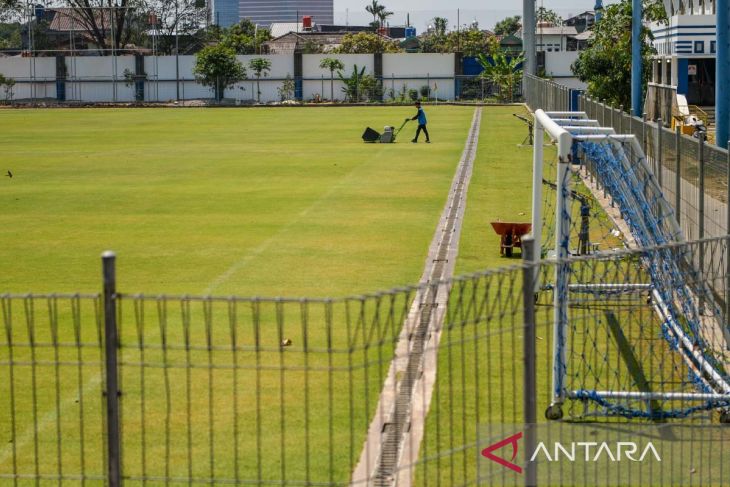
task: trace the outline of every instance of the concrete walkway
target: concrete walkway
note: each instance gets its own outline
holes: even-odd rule
[[[439,344],[450,284],[442,282],[453,276],[465,206],[467,192],[477,148],[481,117],[481,108],[476,108],[467,141],[454,177],[446,204],[432,240],[421,281],[421,287],[415,297],[401,332],[396,348],[359,461],[352,475],[352,485],[383,486],[411,486],[436,377]]]

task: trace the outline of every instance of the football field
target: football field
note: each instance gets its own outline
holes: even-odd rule
[[[372,292],[418,281],[474,112],[470,107],[428,107],[432,144],[410,144],[414,126],[407,125],[397,144],[364,144],[359,137],[366,126],[398,125],[412,108],[354,108],[219,110],[181,109],[11,110],[0,112],[6,176],[0,196],[0,247],[4,256],[0,290],[16,297],[4,297],[1,358],[3,366],[0,474],[71,478],[83,471],[90,481],[103,477],[103,387],[101,302],[92,295],[101,291],[100,252],[112,248],[118,255],[120,363],[124,471],[128,480],[169,478],[346,481],[358,456],[392,353],[393,341],[405,316],[397,313],[381,321],[370,301],[354,302],[362,317],[351,317],[349,303],[299,305],[294,302],[240,302],[232,315],[230,304],[202,300],[145,298],[150,295],[336,297]],[[366,324],[391,334],[368,351],[364,330]],[[405,293],[388,302],[389,310],[407,310],[413,296]],[[484,238],[484,226],[475,225],[473,239]],[[284,339],[294,342],[284,355],[278,345]],[[47,296],[23,299],[24,292]]]
[[[119,284],[125,292],[299,296],[338,296],[416,282],[465,140],[473,109],[465,107],[428,107],[433,144],[410,144],[415,122],[408,124],[397,144],[364,144],[360,137],[366,126],[400,125],[412,108],[349,108],[221,110],[183,109],[6,110],[0,113],[0,142],[3,148],[3,173],[9,169],[14,177],[3,177],[0,195],[0,239],[4,260],[0,289],[10,292],[90,292],[99,290],[100,252],[109,249],[117,251]]]

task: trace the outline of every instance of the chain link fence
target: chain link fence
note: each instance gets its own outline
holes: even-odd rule
[[[618,108],[612,107],[584,95],[581,99],[582,108],[590,118],[598,120],[602,126],[612,127],[619,133],[633,134],[642,142],[644,150],[667,199],[673,206],[685,236],[689,240],[727,235],[729,230],[727,205],[728,201],[728,151],[708,143],[703,139],[682,134],[679,128],[674,131],[666,127],[663,120],[653,122],[629,114]]]
[[[686,239],[690,240],[727,235],[730,231],[728,204],[730,187],[728,183],[730,176],[728,151],[693,136],[685,135],[667,128],[670,120],[659,120],[655,122],[626,112],[624,107],[614,107],[585,95],[579,95],[579,107],[572,107],[570,89],[549,81],[529,76],[525,78],[527,104],[532,109],[542,108],[549,111],[566,111],[580,109],[602,126],[614,128],[618,134],[633,134],[639,140],[660,184],[666,199],[672,204]]]
[[[671,390],[694,390],[681,358],[662,337],[661,318],[643,290],[650,282],[647,267],[680,254],[690,264],[703,247],[714,249],[704,270],[692,269],[698,282],[724,282],[730,277],[724,257],[730,238],[575,258],[562,262],[544,261],[368,295],[334,299],[275,299],[228,296],[150,296],[116,291],[113,267],[107,256],[103,294],[1,295],[2,333],[0,340],[0,477],[4,486],[46,482],[82,485],[394,485],[524,485],[526,478],[496,464],[483,454],[485,447],[515,432],[516,425],[541,423],[554,395],[551,382],[554,365],[554,284],[558,266],[570,270],[569,326],[565,382],[570,390],[648,387],[660,392],[671,374]],[[563,477],[579,485],[610,485],[617,472],[634,468],[622,463],[607,471],[569,462],[556,469],[518,459],[531,481],[547,472],[546,486]],[[678,456],[676,473],[659,467],[649,478],[655,485],[690,482],[727,484],[728,478],[716,476],[723,459],[704,453],[703,468],[695,472]],[[599,421],[631,432],[646,421],[615,414],[585,397],[564,404],[564,420]],[[709,403],[692,417],[692,425],[711,425],[723,404]],[[595,284],[626,287],[625,293],[582,292]],[[683,405],[682,399],[651,402],[651,411]],[[697,450],[705,440],[699,436],[685,448]],[[637,386],[637,366],[644,381]]]

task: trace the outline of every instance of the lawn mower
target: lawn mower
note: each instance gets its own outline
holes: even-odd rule
[[[400,127],[396,129],[392,126],[385,126],[383,134],[381,134],[368,126],[362,136],[363,140],[368,143],[373,143],[377,142],[384,143],[394,143],[398,134],[411,119],[406,119]]]

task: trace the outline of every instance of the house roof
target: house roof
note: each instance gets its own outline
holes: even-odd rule
[[[272,38],[276,38],[287,34],[291,32],[295,33],[299,33],[304,32],[303,23],[299,22],[281,22],[279,23],[272,23],[270,27],[270,33]]]
[[[593,37],[593,31],[589,30],[586,30],[576,35],[571,37],[579,41],[586,41]]]
[[[548,27],[538,26],[536,30],[536,35],[556,35],[573,36],[577,35],[577,31],[575,27],[571,26],[554,26]]]
[[[308,41],[321,45],[325,50],[337,47],[341,44],[344,33],[299,32],[301,33],[289,32],[283,35],[265,42],[263,45],[270,49],[272,53],[278,53],[293,52],[297,47],[305,45]]]
[[[53,17],[49,25],[49,30],[71,32],[71,31],[88,32],[87,21],[75,9],[67,8],[54,8],[52,9],[47,9],[47,12],[53,12]],[[110,28],[111,12],[107,10],[100,11],[98,10],[94,12],[97,27],[106,30]]]
[[[536,29],[536,35],[549,35],[568,36],[572,37],[578,34],[577,29],[573,26],[554,26],[538,26]],[[523,38],[523,30],[519,29],[515,35],[520,38]]]
[[[570,21],[588,17],[595,17],[595,11],[593,10],[588,10],[581,13],[574,15],[573,15],[568,18],[564,20],[564,22],[568,22]]]

